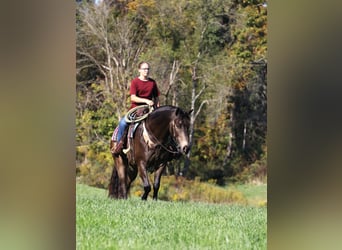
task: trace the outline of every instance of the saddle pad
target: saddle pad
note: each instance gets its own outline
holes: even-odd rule
[[[135,123],[134,126],[130,126],[129,137],[132,138],[133,138],[134,133],[136,129],[140,123]],[[119,128],[119,126],[117,126],[113,132],[111,139],[113,141],[117,141],[117,136]]]
[[[117,135],[119,127],[118,125],[113,132],[112,139],[111,137],[112,141],[117,141]]]
[[[128,135],[129,133],[129,138],[133,138],[135,132],[137,127],[139,126],[140,122],[136,122],[138,123],[131,124],[129,127],[129,131]]]

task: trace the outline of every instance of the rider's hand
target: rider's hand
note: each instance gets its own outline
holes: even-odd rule
[[[155,105],[153,104],[155,103],[151,100],[149,100],[145,103],[151,106]]]

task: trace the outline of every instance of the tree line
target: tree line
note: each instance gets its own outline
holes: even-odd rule
[[[76,169],[78,178],[96,186],[105,186],[113,163],[109,150],[109,140],[120,118],[127,112],[129,105],[129,87],[131,79],[138,75],[137,64],[141,61],[148,61],[151,66],[151,77],[156,80],[161,93],[160,100],[162,105],[175,105],[187,110],[193,109],[190,130],[191,150],[188,156],[168,165],[168,174],[182,174],[189,178],[199,177],[203,180],[215,179],[221,185],[227,180],[238,181],[265,180],[267,165],[267,147],[266,143],[267,123],[267,2],[258,0],[127,0],[103,0],[96,3],[92,1],[77,1],[76,16],[77,47],[76,52],[77,65],[76,78],[76,145]]]

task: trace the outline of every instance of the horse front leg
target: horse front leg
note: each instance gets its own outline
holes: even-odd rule
[[[140,162],[139,165],[139,174],[143,184],[144,189],[144,193],[141,198],[143,200],[147,200],[148,195],[151,190],[151,186],[149,181],[148,174],[146,168],[146,163],[142,162]]]
[[[136,166],[130,166],[132,167],[128,167],[126,171],[127,194],[129,194],[131,185],[133,181],[134,181],[137,176],[138,170]]]
[[[157,200],[159,188],[160,188],[160,183],[161,177],[165,168],[166,164],[162,163],[159,167],[155,173],[154,177],[153,194],[153,199],[156,200]]]

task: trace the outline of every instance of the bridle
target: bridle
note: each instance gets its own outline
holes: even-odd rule
[[[178,147],[178,145],[173,136],[173,132],[172,134],[171,132],[168,140],[168,144],[166,145],[165,145],[157,138],[154,135],[148,127],[148,122],[147,124],[145,119],[143,122],[143,125],[150,137],[151,135],[152,139],[156,144],[161,146],[161,148],[162,148],[168,152],[174,154],[176,154],[181,153],[178,150],[175,151],[168,148],[168,146],[172,146],[170,147],[173,148],[175,147],[177,149]],[[172,125],[173,126],[175,126],[173,122]],[[174,128],[172,126],[172,132]]]

